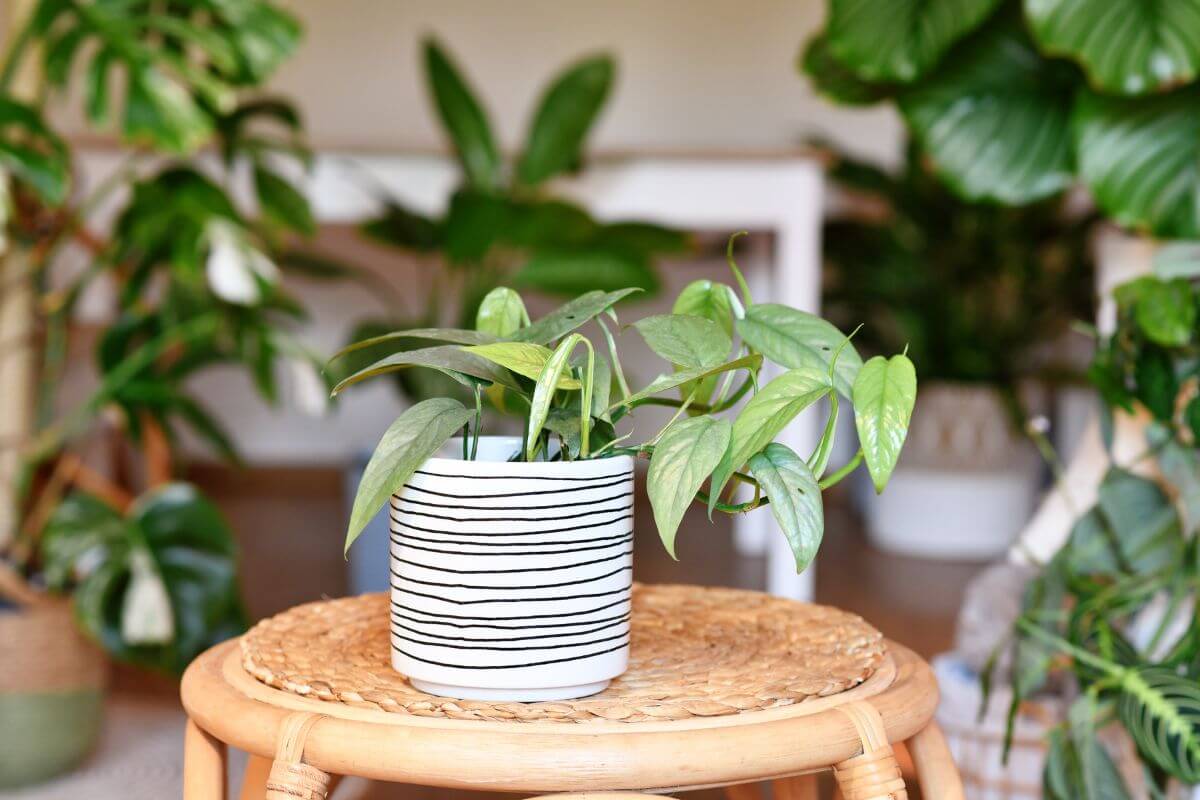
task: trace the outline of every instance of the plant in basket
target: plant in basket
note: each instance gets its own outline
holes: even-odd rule
[[[817,553],[824,527],[821,493],[864,464],[881,492],[899,457],[916,394],[915,368],[904,353],[862,361],[849,337],[821,318],[786,306],[754,302],[731,254],[729,261],[738,287],[697,280],[681,291],[671,314],[649,316],[631,325],[670,369],[639,390],[630,386],[622,369],[616,303],[636,290],[586,293],[533,322],[519,295],[507,287],[492,290],[480,305],[475,328],[400,330],[364,343],[365,347],[418,338],[429,346],[393,353],[346,378],[335,390],[377,375],[418,367],[436,370],[468,388],[474,403],[435,397],[408,408],[387,430],[366,469],[351,512],[346,550],[381,506],[391,504],[392,664],[428,692],[471,698],[547,699],[582,696],[599,690],[626,668],[633,545],[634,461],[648,459],[647,490],[660,537],[671,555],[684,510],[693,502],[732,515],[767,505],[779,524],[802,571]],[[822,400],[830,415],[813,453],[799,454],[775,439],[793,419]],[[639,444],[620,432],[621,423],[642,406],[670,406],[676,412],[655,436]],[[860,445],[850,462],[829,470],[840,404],[852,400]],[[494,412],[520,417],[523,435],[503,438],[483,435]],[[730,497],[739,484],[753,491],[748,501]],[[761,372],[769,360],[782,372],[768,381]],[[579,331],[593,325],[597,343]]]

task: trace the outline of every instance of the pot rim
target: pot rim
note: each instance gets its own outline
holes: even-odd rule
[[[432,456],[424,462],[422,468],[429,467],[447,473],[446,477],[494,476],[498,473],[506,472],[515,478],[548,477],[614,477],[622,472],[632,472],[634,464],[633,456],[622,454],[573,461],[529,462],[513,462],[494,460],[464,460],[460,457]],[[479,442],[515,451],[522,446],[523,440],[521,436],[483,435]],[[461,453],[463,437],[453,437],[438,452]]]

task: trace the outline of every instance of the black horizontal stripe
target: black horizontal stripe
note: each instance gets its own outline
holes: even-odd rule
[[[458,650],[471,650],[505,652],[513,652],[537,650],[561,650],[570,648],[591,646],[629,637],[628,631],[582,643],[567,643],[544,645],[526,645],[509,647],[489,645],[472,645],[450,644],[426,641],[403,635],[392,633],[393,638],[421,645]]]
[[[432,495],[456,499],[487,499],[569,493],[609,487],[621,484],[632,480],[633,476],[631,472],[612,482],[598,483],[593,485],[555,489],[547,489],[518,492],[486,494],[482,495],[468,494],[459,494],[432,490],[406,483],[403,488],[410,489]]]
[[[542,567],[527,567],[508,569],[463,570],[431,566],[393,556],[393,562],[401,563],[435,572],[470,575],[477,574],[514,574],[536,572],[548,572],[566,570],[580,567],[609,562],[632,554],[634,550],[630,549],[607,557],[558,566]]]
[[[543,602],[554,602],[567,600],[601,598],[623,593],[631,593],[629,586],[603,592],[572,595],[560,595],[542,598],[519,597],[515,598],[492,598],[473,600],[461,600],[449,598],[439,595],[420,592],[391,584],[391,588],[409,595],[426,598],[457,605],[474,605],[486,603]],[[541,618],[533,615],[527,615],[516,619],[524,619]],[[591,612],[576,612],[579,614]],[[561,616],[570,616],[574,614],[569,614]]]
[[[516,475],[478,475],[446,474],[433,472],[425,470],[416,470],[414,474],[426,475],[434,477],[476,480],[540,481],[579,482],[585,481],[610,480],[620,476],[628,476],[629,470],[608,475],[584,476],[543,476],[526,474]]]
[[[392,522],[420,532],[453,536],[525,536],[576,531],[591,528],[601,527],[634,518],[632,513],[627,513],[599,522],[580,524],[562,528],[555,528],[533,531],[499,531],[491,532],[469,531],[451,531],[440,529],[430,529],[414,525],[401,519],[397,519],[394,512],[389,516]],[[548,517],[545,521],[554,521],[555,518]],[[491,520],[478,520],[482,521],[493,521]]]
[[[598,499],[574,502],[558,502],[547,505],[517,506],[474,506],[457,503],[448,504],[425,501],[407,497],[394,498],[391,505],[395,510],[408,512],[408,509],[397,508],[397,502],[407,503],[424,507],[450,509],[460,509],[466,511],[513,511],[546,510],[562,508],[595,505],[622,499],[630,495],[630,491],[623,491],[614,495]]]
[[[632,504],[621,508],[599,509],[567,515],[555,514],[539,517],[457,517],[445,515],[441,515],[407,509],[397,509],[393,503],[393,510],[406,514],[459,523],[486,522],[551,522],[570,519],[586,518],[596,514],[626,511],[632,511]],[[623,494],[619,497],[626,497],[629,495]]]
[[[434,665],[465,670],[487,670],[527,668],[559,663],[578,661],[620,650],[628,645],[628,640],[609,648],[595,652],[582,654],[576,656],[510,665],[498,665],[464,666],[460,664],[435,661],[414,655],[392,643],[392,648],[404,656],[415,660]]]
[[[588,542],[598,542],[584,547],[570,547],[559,550],[526,550],[498,552],[490,550],[479,552],[432,548],[410,543],[414,541],[432,543],[474,545],[486,547],[536,546],[529,543],[515,542],[494,543],[482,542],[458,542],[442,540],[432,540],[415,537],[391,535],[391,540],[394,545],[422,551],[442,554],[472,556],[547,555],[551,555],[580,552],[614,547],[633,541],[633,531],[626,533],[598,539],[587,539],[576,542],[568,541],[540,542],[536,545],[549,546],[574,545]]]
[[[503,630],[522,630],[575,627],[583,626],[605,622],[624,621],[631,619],[631,613],[627,613],[599,619],[564,623],[546,623],[526,625],[514,625],[510,626],[487,623],[464,623],[438,620],[427,620],[410,617],[392,609],[391,616],[394,623],[397,619],[426,625],[435,625],[459,629],[472,628],[485,628]],[[605,607],[617,605],[625,601],[620,601]],[[474,619],[467,617],[459,617],[458,619]],[[529,619],[529,617],[523,617],[519,619]]]
[[[522,641],[587,635],[625,624],[628,617],[621,620],[601,625],[585,630],[569,632],[560,632],[534,635],[516,636],[496,638],[481,638],[458,636],[451,636],[419,630],[399,623],[393,620],[392,625],[393,634],[397,628],[424,636],[441,640],[458,641],[478,643],[483,642],[495,642]],[[582,644],[593,644],[596,642],[583,642]]]
[[[522,591],[555,588],[585,584],[605,579],[626,571],[631,571],[633,566],[625,566],[601,575],[570,581],[555,583],[512,586],[494,586],[467,584],[458,584],[424,580],[398,574],[394,569],[390,570],[393,576],[402,580],[422,585],[456,589],[510,591]],[[394,588],[404,589],[393,584]],[[539,598],[526,598],[534,601]],[[559,598],[545,598],[549,599],[561,599]]]
[[[489,623],[479,623],[462,627],[496,627],[489,622],[503,622],[520,621],[536,619],[559,619],[578,616],[582,616],[606,610],[630,601],[629,597],[590,609],[578,611],[535,615],[522,615],[514,617],[488,617]],[[467,620],[481,619],[475,616],[467,616],[448,614],[441,612],[428,611],[403,605],[391,598],[390,603],[393,608],[412,613],[417,613],[442,619]],[[568,624],[588,624],[586,621]],[[613,591],[605,594],[613,594]],[[431,595],[420,595],[427,597]],[[426,620],[416,620],[422,622]]]

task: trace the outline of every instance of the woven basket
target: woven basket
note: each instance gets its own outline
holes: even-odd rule
[[[42,781],[73,767],[91,750],[99,733],[107,672],[105,656],[78,632],[68,601],[13,589],[0,579],[0,624],[0,743],[0,789]]]

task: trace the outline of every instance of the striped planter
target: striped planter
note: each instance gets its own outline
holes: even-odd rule
[[[433,694],[469,699],[548,700],[582,697],[599,691],[625,670],[628,658],[633,539],[633,458],[623,456],[586,461],[518,463],[506,461],[522,444],[517,437],[483,437],[476,461],[461,461],[461,440],[449,442],[442,457],[430,458],[391,501],[391,636],[394,668],[408,676],[417,688]]]

